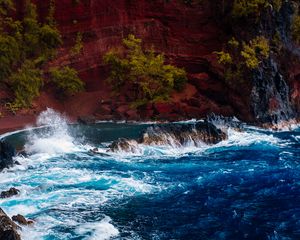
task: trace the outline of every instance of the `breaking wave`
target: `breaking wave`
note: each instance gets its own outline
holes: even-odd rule
[[[148,128],[150,124],[101,123],[91,126],[79,126],[69,125],[66,117],[49,109],[40,115],[37,122],[39,128],[26,130],[24,148],[27,154],[19,155],[16,159],[22,164],[0,173],[0,190],[6,190],[10,187],[16,187],[21,191],[19,196],[0,200],[0,205],[9,215],[20,214],[35,221],[34,227],[23,227],[21,234],[24,240],[89,239],[240,239],[299,239],[300,177],[299,128],[292,131],[276,132],[251,127],[244,125],[240,128],[222,123],[229,138],[213,145],[202,142],[195,144],[175,144],[171,135],[164,134],[166,144],[158,145],[134,144],[133,148],[139,151],[128,152],[124,151],[110,152],[109,145],[118,138],[136,139]],[[25,133],[19,132],[9,136],[9,140],[18,140]],[[155,134],[160,135],[159,129],[154,126]],[[183,124],[197,124],[193,121]]]

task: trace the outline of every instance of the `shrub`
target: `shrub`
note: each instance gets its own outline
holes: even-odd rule
[[[11,74],[13,65],[19,60],[20,56],[20,50],[19,45],[15,38],[11,36],[4,34],[0,34],[0,81],[5,81],[7,77]]]
[[[61,90],[66,94],[71,95],[83,90],[84,88],[84,84],[80,78],[79,79],[78,74],[76,70],[67,66],[60,69],[56,68],[54,68],[50,69],[50,73],[51,79],[57,86],[60,90]]]
[[[60,34],[56,27],[46,24],[44,24],[40,29],[39,35],[39,39],[41,51],[44,55],[52,57],[55,49],[59,47],[62,43],[61,35]]]
[[[225,49],[226,51],[215,52],[217,55],[219,63],[225,66],[224,75],[225,80],[232,86],[238,86],[238,83],[248,78],[248,71],[258,68],[261,61],[269,57],[270,48],[269,46],[269,42],[266,38],[262,36],[258,36],[247,43],[243,42],[241,45],[237,40],[233,39],[229,40],[227,45]]]
[[[222,51],[218,52],[214,52],[217,54],[218,61],[219,63],[225,65],[230,64],[234,63],[233,62],[231,55],[229,53]]]
[[[43,85],[42,72],[40,69],[37,69],[33,62],[29,60],[26,60],[18,71],[14,73],[10,76],[10,81],[15,95],[15,99],[12,105],[11,106],[17,108],[15,109],[22,108],[26,108],[31,106],[31,102],[35,97],[39,96],[40,89]]]
[[[8,11],[14,8],[14,5],[13,0],[0,0],[0,15],[7,15]]]
[[[80,54],[83,48],[82,36],[81,32],[78,32],[76,36],[75,45],[71,48],[70,52],[72,56],[76,56],[76,55]]]
[[[273,8],[277,13],[280,9],[282,5],[282,0],[234,0],[232,10],[232,16],[235,18],[242,18],[242,17],[246,18],[252,16],[256,17],[260,16],[261,12],[266,10],[268,7]]]
[[[250,69],[254,69],[258,67],[261,60],[261,59],[265,59],[268,58],[270,49],[269,44],[267,39],[261,36],[259,36],[249,42],[248,44],[244,43],[243,46],[243,50],[241,51],[241,55],[244,59],[245,61],[245,65]]]
[[[292,26],[291,28],[293,40],[297,43],[300,44],[300,17],[299,15],[295,15],[293,19]]]
[[[118,50],[110,50],[103,58],[105,63],[110,65],[111,69],[110,75],[110,79],[115,90],[120,91],[124,85],[131,85],[135,90],[135,94],[134,98],[136,102],[140,102],[145,103],[151,101],[167,100],[174,89],[178,91],[182,90],[187,80],[186,73],[183,69],[178,68],[174,66],[165,64],[165,60],[163,54],[155,54],[153,49],[146,51],[142,49],[142,41],[133,35],[129,35],[126,39],[123,40],[123,44],[126,50],[123,56]]]
[[[39,91],[43,84],[43,72],[44,64],[48,62],[51,58],[55,56],[56,50],[62,43],[61,36],[55,24],[54,17],[55,5],[54,0],[50,0],[49,14],[44,23],[42,24],[38,21],[38,17],[36,9],[36,5],[29,0],[25,0],[25,5],[24,18],[16,21],[13,17],[9,17],[10,10],[14,9],[14,0],[0,0],[0,81],[4,82],[14,91],[15,99],[13,102],[8,104],[9,108],[14,111],[24,107],[29,107],[33,99],[39,95]],[[78,77],[76,71],[70,68],[63,68],[60,76],[56,73],[55,77],[61,81],[56,84],[67,92],[72,93],[82,88],[83,84]]]

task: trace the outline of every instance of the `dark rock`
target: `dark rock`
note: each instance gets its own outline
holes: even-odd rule
[[[8,198],[19,194],[20,192],[19,190],[13,187],[11,188],[10,189],[6,191],[2,191],[0,195],[0,198]]]
[[[12,167],[14,163],[13,158],[15,156],[16,152],[15,148],[12,145],[5,141],[0,141],[0,171],[6,168]]]
[[[170,124],[159,126],[158,125],[149,127],[145,132],[140,142],[147,145],[171,145],[180,146],[191,143],[197,145],[203,142],[207,144],[215,144],[227,138],[227,136],[224,132],[217,128],[213,124],[206,122],[199,122],[195,124]]]
[[[140,152],[139,145],[138,147],[138,142],[135,140],[127,139],[123,138],[119,138],[116,142],[115,140],[110,146],[109,144],[109,151],[114,152],[118,152],[123,151],[127,152],[136,153]]]
[[[128,110],[125,114],[126,114],[126,119],[129,120],[139,120],[139,116],[136,109],[132,109]]]
[[[94,124],[96,120],[97,119],[93,116],[79,116],[77,120],[78,122],[78,123],[86,125],[90,124]]]
[[[23,215],[19,214],[14,216],[13,215],[12,220],[22,225],[26,225],[25,226],[34,224],[34,221],[29,219],[27,220]]]
[[[254,111],[256,117],[259,122],[277,123],[282,120],[287,120],[294,117],[294,113],[291,107],[289,90],[289,86],[287,85],[286,81],[278,68],[278,64],[272,59],[263,62],[263,67],[256,70],[253,76],[253,87],[251,95],[251,104]]]
[[[169,145],[174,147],[178,147],[191,144],[195,146],[201,145],[202,143],[211,144],[215,144],[227,138],[226,133],[217,128],[212,124],[208,122],[200,122],[193,124],[175,124],[155,125],[147,128],[140,139],[138,141],[121,138],[113,142],[109,147],[109,151],[116,152],[122,151],[136,153],[140,152],[139,144],[150,145]]]
[[[0,208],[0,240],[21,240],[20,236],[17,231],[17,230],[21,228],[11,220],[4,211]]]
[[[105,104],[101,105],[97,110],[96,113],[99,114],[106,115],[110,115],[112,113],[110,105],[103,105]]]

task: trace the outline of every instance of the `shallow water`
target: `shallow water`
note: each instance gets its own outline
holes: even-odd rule
[[[203,144],[199,147],[188,145],[182,148],[175,148],[171,146],[158,147],[140,146],[140,152],[135,154],[115,153],[105,157],[89,153],[90,148],[98,147],[104,153],[108,143],[119,137],[135,138],[149,125],[103,123],[92,126],[68,126],[61,116],[49,111],[40,117],[39,125],[54,124],[50,127],[17,133],[5,138],[20,148],[24,146],[29,153],[28,157],[16,157],[21,164],[0,174],[0,190],[5,190],[13,186],[21,190],[21,196],[0,200],[0,205],[10,216],[19,213],[36,221],[35,227],[25,227],[21,233],[22,237],[29,240],[42,239],[52,240],[57,239],[96,239],[273,239],[300,239],[300,129],[283,132],[266,131],[248,127],[244,133],[228,129],[229,139],[214,146],[207,146]]]

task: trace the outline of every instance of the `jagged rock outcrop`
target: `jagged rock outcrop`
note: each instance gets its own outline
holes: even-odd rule
[[[17,231],[17,230],[21,228],[11,220],[4,211],[0,208],[0,240],[21,240],[20,236]]]
[[[111,152],[119,152],[121,151],[133,153],[139,153],[140,151],[140,147],[139,149],[138,143],[136,140],[130,139],[121,138],[116,141],[115,141],[111,144],[110,144],[109,148]]]
[[[142,136],[141,143],[148,145],[167,145],[182,146],[188,144],[192,144],[196,146],[202,142],[208,144],[215,144],[221,141],[226,139],[227,137],[226,133],[217,128],[213,124],[206,122],[199,122],[194,124],[171,124],[159,126],[153,126],[148,128]]]
[[[119,152],[121,151],[135,153],[139,153],[140,151],[139,144],[154,146],[159,146],[168,145],[174,147],[179,147],[189,145],[198,146],[204,143],[209,145],[216,144],[221,141],[227,139],[227,134],[223,131],[219,129],[212,124],[208,122],[198,122],[194,124],[174,124],[156,125],[148,127],[144,132],[141,137],[137,140],[127,139],[121,138],[113,142],[109,147],[109,151],[114,152]]]
[[[26,219],[23,215],[19,214],[12,216],[12,220],[22,225],[26,226],[34,224],[34,221],[29,219]]]
[[[14,162],[13,157],[15,156],[16,152],[15,148],[9,143],[7,141],[1,140],[0,141],[0,171],[6,168],[13,166]]]
[[[0,194],[0,198],[8,198],[19,194],[20,192],[21,191],[13,187],[11,188],[10,189],[6,191],[2,191]]]

